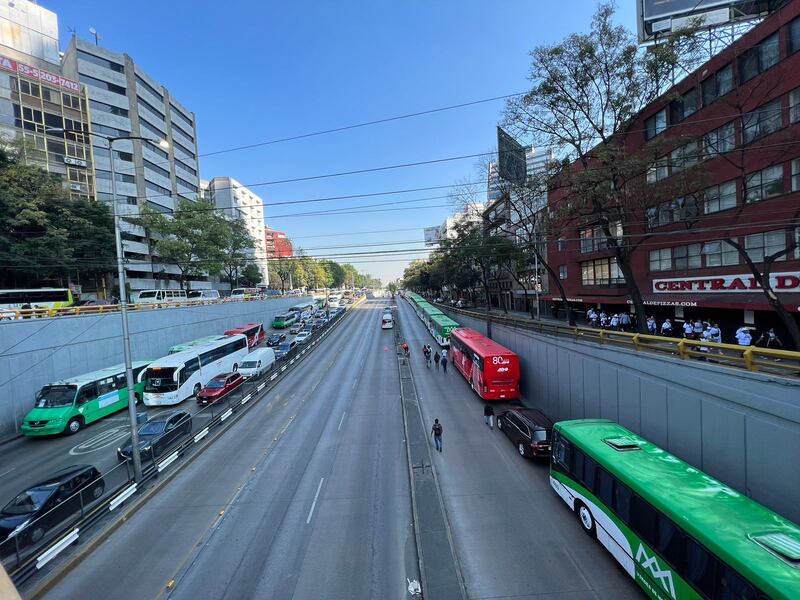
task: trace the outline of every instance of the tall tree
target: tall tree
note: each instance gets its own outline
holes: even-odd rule
[[[262,275],[260,270],[257,265],[253,263],[248,263],[241,271],[239,278],[242,284],[246,287],[253,287],[262,281]]]
[[[226,220],[227,228],[225,235],[225,244],[221,252],[222,271],[223,277],[234,287],[238,287],[240,275],[250,259],[255,243],[242,219]],[[251,269],[250,274],[254,274]],[[254,282],[257,284],[261,280]]]

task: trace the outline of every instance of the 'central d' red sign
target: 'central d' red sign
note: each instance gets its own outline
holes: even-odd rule
[[[761,287],[753,276],[748,274],[727,275],[665,279],[653,279],[652,288],[654,293],[730,293],[753,292],[761,291]],[[800,272],[784,272],[782,273],[771,273],[770,278],[771,288],[777,292],[800,292]]]

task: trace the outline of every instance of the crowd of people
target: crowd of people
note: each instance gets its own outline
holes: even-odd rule
[[[717,321],[706,321],[699,317],[685,319],[682,325],[667,318],[659,324],[654,316],[648,316],[643,331],[651,335],[659,335],[667,337],[682,337],[690,340],[720,343],[724,342],[722,329]],[[587,322],[592,327],[615,331],[629,332],[634,333],[640,331],[634,314],[630,314],[626,312],[614,313],[607,313],[603,310],[598,311],[591,307],[586,314]],[[775,332],[774,328],[770,328],[759,336],[755,342],[756,346],[767,348],[782,349],[783,344]],[[734,334],[735,343],[740,346],[753,346],[753,328],[743,324]],[[700,351],[708,351],[708,348],[701,347]],[[730,339],[726,341],[733,343]]]

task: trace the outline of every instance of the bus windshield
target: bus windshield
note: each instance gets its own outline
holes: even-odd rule
[[[168,367],[170,368],[146,369],[144,376],[145,386],[144,391],[151,393],[160,393],[178,390],[178,384],[174,381],[175,367]]]
[[[71,406],[75,397],[77,386],[73,385],[49,385],[43,387],[37,395],[35,405],[36,408],[53,408]]]
[[[148,298],[155,298],[158,292],[156,291],[143,291],[139,293],[138,297],[139,299]]]

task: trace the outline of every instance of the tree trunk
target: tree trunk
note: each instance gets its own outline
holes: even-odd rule
[[[641,328],[646,326],[647,317],[641,291],[634,275],[633,270],[624,253],[620,247],[615,247],[615,253],[618,267],[622,273],[635,310],[637,330],[641,330]]]

